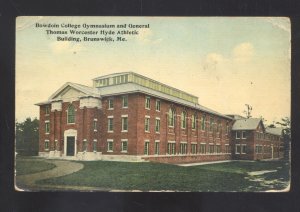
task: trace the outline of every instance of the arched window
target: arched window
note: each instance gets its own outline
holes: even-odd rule
[[[174,127],[175,119],[175,114],[174,109],[173,111],[170,107],[168,114],[168,125]]]
[[[68,123],[75,123],[75,109],[73,105],[71,105],[68,107],[67,122]]]
[[[181,128],[185,129],[186,127],[186,113],[184,110],[181,114]]]

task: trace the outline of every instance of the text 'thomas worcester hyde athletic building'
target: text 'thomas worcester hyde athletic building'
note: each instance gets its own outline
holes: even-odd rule
[[[198,97],[132,72],[124,72],[104,76],[93,79],[93,87],[68,82],[51,95],[48,101],[36,104],[40,106],[39,151],[40,156],[82,160],[107,160],[130,161],[151,161],[176,163],[210,161],[239,159],[246,159],[251,160],[282,157],[281,129],[275,128],[266,129],[261,120],[252,118],[247,119],[236,115],[224,115],[202,106],[198,102]]]

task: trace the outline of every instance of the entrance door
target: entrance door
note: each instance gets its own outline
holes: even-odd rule
[[[68,156],[74,156],[75,152],[75,137],[73,136],[69,137],[67,137],[67,146],[66,151],[67,149],[66,154]]]

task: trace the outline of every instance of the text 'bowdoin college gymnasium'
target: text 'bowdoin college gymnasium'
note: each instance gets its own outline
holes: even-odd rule
[[[44,157],[83,160],[147,161],[179,163],[213,161],[239,159],[253,160],[279,158],[283,157],[282,129],[278,128],[265,128],[261,119],[243,117],[235,115],[224,115],[198,104],[198,97],[132,72],[124,72],[104,76],[93,79],[93,87],[68,82],[56,91],[46,102],[38,103],[40,110],[39,155]]]

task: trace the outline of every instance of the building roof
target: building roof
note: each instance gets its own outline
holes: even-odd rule
[[[279,127],[277,128],[266,128],[266,132],[270,134],[277,135],[282,135],[282,131],[283,129]]]
[[[91,87],[75,83],[69,82],[67,82],[61,87],[53,94],[49,97],[49,101],[53,99],[66,88],[69,86],[79,91],[80,91],[88,96],[99,97],[100,97],[98,89]]]
[[[138,92],[144,93],[149,95],[158,97],[164,99],[169,100],[169,101],[184,105],[213,114],[219,116],[229,119],[233,119],[220,113],[203,106],[202,105],[193,103],[180,98],[179,98],[157,91],[151,89],[134,83],[127,83],[125,84],[120,84],[112,86],[103,87],[99,87],[100,95],[103,96],[117,95],[122,94]]]
[[[257,118],[250,118],[246,119],[240,119],[236,120],[234,124],[233,125],[232,130],[253,130],[257,129],[258,126],[261,121],[261,119]]]

